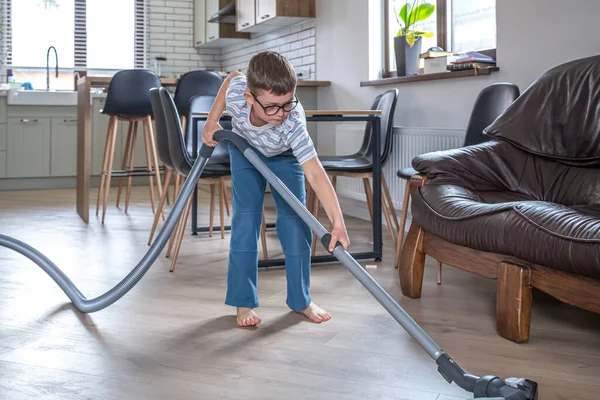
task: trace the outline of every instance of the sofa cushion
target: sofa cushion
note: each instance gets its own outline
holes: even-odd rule
[[[565,206],[529,198],[516,192],[500,191],[484,191],[476,192],[460,186],[444,184],[427,184],[414,194],[412,204],[412,215],[415,222],[426,230],[452,243],[482,251],[497,253],[518,258],[525,261],[554,268],[568,272],[600,279],[600,205]]]

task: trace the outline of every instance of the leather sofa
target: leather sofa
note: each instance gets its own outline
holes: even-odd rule
[[[425,255],[429,255],[444,264],[497,280],[496,316],[498,334],[519,344],[529,341],[533,287],[562,301],[600,314],[600,56],[593,56],[565,63],[548,70],[528,87],[484,132],[491,141],[458,149],[430,153],[416,157],[411,164],[418,173],[409,182],[412,200],[412,222],[400,255],[399,272],[402,291],[405,296],[416,298],[421,295]]]

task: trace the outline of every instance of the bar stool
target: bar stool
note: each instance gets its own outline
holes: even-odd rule
[[[152,126],[152,109],[150,101],[150,88],[161,86],[160,79],[153,71],[136,69],[119,71],[113,77],[110,83],[105,106],[101,112],[110,116],[108,131],[105,148],[101,178],[97,201],[96,216],[99,211],[100,199],[103,199],[102,223],[104,223],[111,181],[111,177],[120,177],[117,208],[119,204],[123,178],[128,177],[125,212],[127,213],[129,204],[132,176],[148,176],[152,211],[155,212],[154,203],[154,182],[157,186],[159,197],[163,194],[154,136]],[[126,145],[120,170],[113,170],[114,154],[118,125],[118,121],[125,121],[129,123]],[[144,135],[146,158],[146,167],[134,168],[133,164],[138,122],[142,122]]]

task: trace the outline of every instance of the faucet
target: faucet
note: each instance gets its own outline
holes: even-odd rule
[[[46,90],[48,91],[50,87],[49,66],[49,62],[50,50],[53,49],[55,54],[55,65],[56,63],[55,70],[55,77],[57,78],[59,77],[58,56],[56,48],[54,46],[50,46],[47,51],[46,75],[46,80],[47,88]]]

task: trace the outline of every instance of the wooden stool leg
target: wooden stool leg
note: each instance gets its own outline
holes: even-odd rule
[[[132,131],[133,123],[130,121],[128,125],[128,131],[125,150],[123,155],[122,160],[121,170],[125,171],[127,164],[127,157],[130,150],[132,139]],[[119,207],[122,190],[124,177],[123,176],[119,178],[119,182],[117,196],[116,205],[117,209]],[[131,165],[129,167],[131,170]]]
[[[187,202],[182,216],[181,216],[177,234],[177,239],[173,256],[170,268],[170,272],[174,271],[182,241],[186,228],[193,197],[191,195]]]
[[[396,248],[396,234],[394,230],[393,224],[388,207],[383,196],[382,195],[381,204],[382,208],[390,234],[393,246],[393,248]]]
[[[102,223],[104,224],[107,207],[111,178],[113,166],[114,156],[114,152],[116,140],[118,126],[117,122],[116,117],[114,123],[112,124],[112,128],[109,134],[110,138],[109,153],[107,168],[107,172],[105,181],[104,190],[103,210],[102,215]]]
[[[227,187],[225,181],[225,179],[222,180],[222,185],[224,201],[226,210],[227,216],[230,216],[230,211],[228,201],[228,196]]]
[[[363,178],[363,183],[367,201],[370,215],[370,220],[372,223],[373,219],[373,197],[370,183],[369,178]]]
[[[532,289],[529,285],[530,273],[528,269],[517,265],[502,262],[498,272],[498,281],[496,309],[497,315],[497,332],[501,336],[517,343],[525,343],[529,341],[532,303]]]
[[[103,195],[105,179],[105,173],[108,168],[108,163],[110,143],[110,134],[112,131],[112,125],[117,122],[117,117],[111,116],[109,119],[109,124],[107,133],[106,137],[104,154],[102,167],[100,175],[100,183],[98,189],[97,201],[96,210],[96,216],[98,216],[100,204],[100,199],[103,199]]]
[[[143,124],[143,131],[145,142],[146,163],[148,171],[152,171],[152,160],[150,146],[150,139],[148,133],[145,122]],[[149,179],[149,187],[151,204],[152,212],[155,213],[154,200],[154,179],[150,174]]]
[[[134,170],[135,151],[137,139],[137,131],[138,123],[136,120],[133,124],[132,137],[131,144],[131,148],[129,156],[129,168],[130,172]],[[128,181],[126,195],[125,213],[128,213],[128,209],[130,201],[131,196],[131,192],[132,182],[133,177],[131,175],[128,177]]]
[[[150,140],[150,148],[152,160],[154,166],[155,178],[157,186],[159,198],[162,196],[162,187],[161,176],[159,168],[159,164],[157,154],[155,137],[152,126],[152,120],[150,116],[147,116],[144,121],[148,136]],[[165,215],[162,211],[162,217],[164,221]]]
[[[174,229],[170,237],[168,248],[166,254],[166,258],[169,258],[171,253],[172,247],[174,243],[174,241],[177,235],[177,232],[179,228],[179,224],[181,223],[182,217],[180,217],[177,224]],[[187,178],[186,177],[181,177],[183,178],[183,182],[184,184]]]
[[[148,245],[150,245],[152,241],[158,222],[159,217],[159,213],[156,213],[155,215],[153,224],[148,242]],[[168,196],[168,192],[165,190],[162,195],[158,206],[158,212],[162,211],[165,201]],[[172,179],[173,171],[169,169],[166,172],[165,185],[167,188]]]
[[[383,188],[385,197],[388,203],[389,209],[393,218],[395,228],[396,232],[399,228],[399,223],[396,211],[393,202],[389,188],[384,174],[382,171],[381,176],[381,180],[383,184]]]
[[[410,190],[409,181],[407,181],[406,184],[402,206],[401,218],[396,245],[396,250],[395,267],[398,268],[401,248],[403,244],[405,228],[407,216],[408,208],[408,204],[410,200]]]

